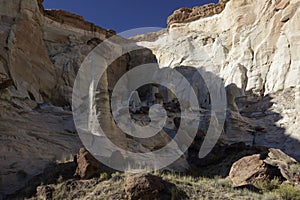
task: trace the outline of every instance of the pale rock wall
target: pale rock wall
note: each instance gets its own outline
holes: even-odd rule
[[[70,107],[73,83],[77,72],[85,56],[101,41],[114,34],[114,31],[107,31],[85,21],[81,18],[74,20],[79,17],[65,12],[61,15],[55,11],[44,11],[40,1],[32,0],[0,0],[0,121],[0,196],[14,192],[19,189],[34,176],[43,172],[46,166],[59,160],[68,159],[77,152],[82,145],[76,132]],[[64,20],[65,15],[70,21]]]
[[[262,145],[280,148],[299,159],[300,155],[296,149],[300,147],[299,121],[297,111],[299,103],[300,57],[299,59],[300,15],[300,0],[230,0],[226,5],[223,11],[218,14],[205,16],[191,20],[187,13],[191,13],[193,9],[183,9],[175,12],[169,19],[169,26],[167,31],[161,31],[156,40],[148,39],[148,35],[133,37],[139,40],[138,44],[150,48],[157,57],[160,67],[166,67],[189,66],[199,68],[204,67],[205,70],[210,71],[224,79],[225,85],[236,84],[240,90],[237,96],[237,100],[240,106],[241,112],[249,112],[253,114],[244,117],[238,114],[231,114],[227,122],[231,121],[223,138],[225,142],[232,143],[240,141],[244,141],[248,144]],[[184,11],[186,16],[176,20],[174,16],[178,15],[182,16]],[[255,130],[264,127],[264,133]],[[267,99],[266,95],[272,96],[273,100]],[[249,104],[250,109],[242,107]]]
[[[97,109],[105,113],[102,122],[104,126],[110,133],[110,139],[118,141],[121,147],[126,148],[128,143],[132,144],[131,150],[142,152],[165,145],[171,139],[159,134],[156,140],[130,140],[117,128],[110,116],[109,95],[118,79],[128,70],[140,64],[158,62],[160,66],[174,67],[183,66],[199,68],[201,67],[224,79],[225,85],[236,84],[239,89],[236,100],[240,110],[230,113],[231,125],[226,127],[226,134],[221,138],[229,143],[244,141],[248,144],[264,145],[279,148],[300,160],[299,132],[300,94],[299,88],[300,46],[300,17],[299,0],[232,0],[223,6],[224,10],[218,14],[199,15],[194,18],[184,16],[182,21],[171,21],[168,30],[149,35],[136,37],[138,44],[151,49],[156,57],[148,50],[126,54],[116,60],[100,82],[99,89],[104,91],[97,96],[99,101]],[[48,164],[76,152],[81,145],[73,123],[72,114],[69,109],[73,85],[78,69],[86,55],[98,44],[115,33],[86,22],[79,16],[62,11],[44,11],[40,0],[14,0],[10,1],[0,0],[0,45],[5,48],[0,48],[0,140],[1,144],[0,155],[0,193],[11,193],[22,187],[33,176],[42,172]],[[199,89],[198,94],[207,93]],[[255,131],[255,127],[264,131]],[[269,94],[272,98],[262,96]],[[209,107],[205,101],[202,105]],[[115,52],[106,51],[109,55]]]
[[[180,65],[190,65],[200,67],[202,57],[199,55],[200,51],[206,51],[210,59],[215,65],[219,75],[224,78],[228,83],[235,82],[242,88],[246,86],[247,91],[251,90],[257,93],[266,94],[287,88],[291,86],[295,86],[298,79],[299,59],[299,18],[300,14],[299,5],[299,1],[245,1],[236,0],[227,2],[226,7],[222,13],[187,23],[173,23],[170,27],[167,33],[161,34],[155,42],[140,42],[139,44],[151,48],[156,55],[161,66],[168,66],[172,67]],[[237,73],[238,75],[231,76],[231,72]],[[147,39],[138,39],[142,41]]]

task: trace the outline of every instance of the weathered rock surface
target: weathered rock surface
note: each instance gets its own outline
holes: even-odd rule
[[[155,176],[151,174],[143,173],[137,173],[135,174],[129,174],[125,179],[125,190],[126,196],[128,200],[138,200],[143,199],[141,200],[162,199],[167,199],[171,198],[171,192],[176,186],[163,180],[161,177]],[[173,194],[172,198],[177,198]]]
[[[280,171],[283,177],[287,180],[293,182],[293,181],[297,181],[296,178],[296,176],[300,174],[300,166],[298,162],[293,158],[292,158],[281,151],[281,150],[271,148],[273,149],[269,149],[269,153],[267,158],[263,161],[266,163],[273,166],[277,167]]]
[[[90,32],[97,32],[97,33],[105,35],[107,38],[116,34],[116,32],[112,30],[105,30],[102,28],[90,22],[85,21],[83,17],[63,10],[44,10],[43,13],[46,17],[52,19],[52,20],[61,23],[59,24],[64,24],[69,25],[75,28],[81,29],[82,30],[86,30]]]
[[[20,0],[8,1],[0,0],[0,7],[0,122],[0,146],[0,194],[12,193],[21,187],[34,176],[40,173],[51,163],[68,158],[79,150],[81,143],[76,133],[70,106],[71,95],[74,79],[81,62],[93,47],[88,41],[95,39],[103,40],[115,33],[97,27],[90,23],[84,22],[82,18],[65,12],[53,11],[44,11],[40,1],[32,0]]]
[[[274,172],[275,170],[269,165],[265,163],[261,160],[261,156],[260,154],[256,154],[254,155],[245,157],[234,163],[231,169],[229,176],[235,186],[245,185],[248,184],[252,184],[256,182],[268,180],[280,175],[278,168],[275,174]]]
[[[169,15],[167,22],[169,28],[173,23],[185,23],[197,20],[201,18],[205,18],[208,17],[221,13],[224,9],[226,5],[226,3],[230,0],[220,0],[218,4],[207,4],[202,6],[198,6],[191,8],[181,8],[175,11],[174,12],[170,17]]]
[[[99,176],[100,173],[104,171],[101,169],[100,162],[91,155],[86,149],[83,148],[82,147],[76,157],[78,159],[76,160],[77,166],[76,171],[74,175],[79,177],[82,179],[87,179],[91,178],[95,176]]]
[[[191,17],[197,9],[182,9],[169,18],[175,20],[170,23],[167,32],[163,32],[154,40],[153,35],[135,36],[134,40],[139,40],[138,44],[152,49],[158,60],[160,67],[167,67],[190,66],[198,69],[202,68],[215,74],[224,80],[226,86],[234,83],[238,89],[235,99],[238,106],[238,112],[231,98],[229,104],[230,111],[227,116],[225,133],[222,137],[224,142],[230,144],[242,141],[250,145],[258,145],[278,148],[299,160],[300,152],[295,149],[300,149],[299,136],[299,104],[300,70],[299,43],[300,31],[299,20],[300,12],[298,0],[285,0],[279,1],[257,0],[252,1],[234,0],[227,2],[223,12],[205,18]]]
[[[300,156],[300,114],[300,42],[300,17],[299,0],[284,0],[280,1],[258,0],[249,1],[239,0],[225,0],[216,5],[177,10],[169,19],[169,28],[158,33],[149,34],[134,37],[134,41],[140,41],[136,44],[150,49],[127,53],[113,62],[108,71],[101,79],[96,97],[96,103],[93,107],[94,111],[102,114],[98,119],[108,134],[107,137],[123,149],[143,153],[160,148],[169,142],[176,129],[173,121],[169,120],[167,124],[168,131],[162,131],[153,140],[137,140],[126,136],[116,125],[111,115],[110,100],[111,92],[117,82],[124,73],[136,66],[157,61],[160,67],[177,67],[195,88],[204,118],[199,127],[198,142],[203,138],[209,123],[208,116],[211,99],[202,79],[195,75],[192,69],[201,68],[223,79],[227,87],[228,101],[227,117],[222,138],[222,143],[231,144],[242,141],[250,145],[258,145],[278,148],[299,160]],[[0,157],[0,195],[14,192],[35,175],[41,173],[49,163],[78,152],[81,143],[76,133],[70,108],[73,84],[81,63],[89,52],[105,39],[115,34],[83,20],[80,16],[63,11],[43,10],[42,0],[20,0],[10,1],[0,0],[0,47],[0,87],[0,135],[1,140]],[[268,166],[273,165],[280,170],[282,175],[287,179],[291,176],[284,173],[287,165],[291,163],[274,151],[270,156],[271,160],[262,161],[254,155],[252,169],[258,167],[263,176],[268,173]],[[132,161],[109,148],[104,150],[111,159],[127,164]],[[109,58],[116,52],[120,53],[126,50],[115,44],[103,53],[102,57]],[[187,159],[191,157],[187,151],[172,169],[186,169]],[[166,97],[160,94],[161,100],[172,99],[166,91]],[[171,117],[176,119],[178,108],[175,107]],[[91,176],[78,171],[78,175],[86,178]],[[118,38],[117,43],[127,43],[125,39]],[[193,146],[197,155],[200,143]],[[88,162],[83,161],[83,168],[88,166]],[[247,180],[256,174],[255,169]],[[147,184],[152,182],[145,178]],[[144,121],[138,118],[139,124]]]
[[[280,150],[271,148],[269,151],[268,155],[261,154],[257,154],[250,156],[246,156],[235,162],[232,166],[230,171],[229,176],[235,186],[247,185],[248,184],[253,184],[260,181],[264,181],[274,179],[272,178],[277,177],[281,180],[287,180],[291,182],[296,182],[295,177],[300,171],[296,172],[296,166],[300,166],[298,162],[281,151]],[[294,165],[294,168],[290,167]]]

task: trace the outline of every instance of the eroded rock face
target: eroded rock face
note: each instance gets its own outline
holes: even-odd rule
[[[207,59],[211,60],[216,67],[210,67],[217,72],[224,80],[226,84],[236,83],[239,88],[252,91],[256,93],[266,94],[287,88],[297,85],[298,77],[299,56],[296,52],[299,47],[298,41],[299,33],[299,1],[247,1],[235,0],[227,3],[223,12],[210,18],[194,20],[189,23],[175,23],[168,28],[168,33],[163,33],[153,42],[143,42],[139,43],[152,48],[161,66],[167,66],[174,67],[183,65],[188,66],[200,67],[204,58],[200,53],[205,50]],[[287,21],[279,21],[286,11],[290,14]],[[147,41],[147,38],[138,37],[140,41]]]
[[[68,158],[79,150],[81,143],[76,133],[70,106],[72,88],[77,71],[84,57],[94,48],[95,44],[87,41],[103,40],[112,35],[113,31],[107,31],[84,21],[80,17],[66,13],[44,12],[41,1],[31,0],[16,0],[14,1],[0,1],[0,77],[0,141],[1,145],[0,154],[0,194],[9,194],[19,189],[34,176],[42,172],[51,163]],[[64,20],[62,24],[59,19]]]
[[[234,163],[231,169],[229,176],[235,186],[237,186],[256,183],[256,182],[270,180],[276,176],[279,176],[280,174],[278,169],[275,171],[273,167],[263,162],[263,161],[260,154],[256,154],[254,155],[245,157]]]
[[[227,117],[222,142],[230,144],[242,141],[250,145],[259,145],[279,148],[300,160],[300,144],[299,115],[300,89],[299,22],[299,0],[290,1],[286,0],[280,1],[256,0],[252,1],[235,0],[229,1],[224,0],[217,5],[178,10],[169,19],[169,29],[158,33],[135,37],[135,41],[140,41],[137,45],[145,46],[149,49],[127,53],[112,63],[109,70],[102,78],[98,89],[103,92],[96,94],[96,105],[92,108],[103,114],[98,119],[106,130],[109,138],[118,144],[121,148],[141,153],[162,147],[171,140],[171,136],[162,131],[154,140],[137,140],[126,136],[116,125],[111,115],[110,100],[111,92],[119,78],[130,69],[136,66],[157,61],[160,67],[178,67],[195,88],[205,120],[199,126],[198,141],[203,140],[208,124],[210,102],[209,95],[201,79],[188,69],[203,69],[223,79],[228,89],[228,104]],[[0,62],[0,133],[1,137],[0,162],[1,173],[0,192],[5,194],[14,192],[33,176],[42,172],[49,163],[78,152],[81,143],[76,133],[70,108],[72,89],[76,75],[85,56],[101,42],[114,34],[83,20],[80,16],[63,11],[44,11],[41,0],[22,0],[10,1],[0,0],[1,29],[0,38]],[[172,169],[187,169],[188,151]],[[132,163],[117,152],[107,149],[108,155],[125,163]],[[125,50],[117,46],[104,52],[103,56],[108,57]],[[171,121],[169,127],[173,135],[179,123]],[[267,165],[258,161],[258,166],[264,170]],[[194,144],[193,148],[199,151],[199,144]],[[119,41],[126,42],[120,37]],[[274,162],[279,166],[281,162]],[[176,107],[171,109],[179,111]]]
[[[249,145],[259,145],[278,148],[300,160],[299,147],[299,122],[298,111],[300,66],[299,50],[300,46],[299,42],[300,32],[299,20],[300,12],[298,0],[290,1],[285,0],[279,1],[262,1],[258,0],[252,1],[235,0],[227,2],[223,11],[210,17],[201,18],[195,17],[195,19],[189,17],[196,9],[182,9],[171,16],[175,21],[169,25],[167,32],[163,32],[154,39],[148,35],[133,37],[139,40],[138,44],[152,49],[158,60],[160,67],[167,67],[190,66],[212,72],[224,80],[225,86],[235,84],[238,89],[235,100],[239,109],[233,104],[233,99],[229,98],[229,112],[226,124],[226,133],[222,137],[224,142],[230,144],[243,141]],[[186,19],[189,23],[183,23]]]
[[[116,34],[116,32],[112,30],[105,30],[102,28],[90,22],[85,21],[83,17],[63,10],[44,10],[43,12],[46,17],[58,22],[61,24],[64,24],[69,25],[75,28],[81,29],[82,30],[86,30],[92,32],[97,32],[106,36],[107,38]]]
[[[300,172],[298,167],[300,166],[298,162],[293,158],[287,155],[280,150],[279,149],[275,149],[271,148],[273,149],[269,149],[268,157],[264,160],[264,162],[276,167],[279,169],[283,177],[287,180],[293,182],[293,181],[297,181],[296,178],[297,174],[298,176]],[[295,169],[292,168],[294,167]]]
[[[226,3],[230,0],[220,0],[218,4],[208,4],[191,8],[182,8],[175,11],[174,12],[171,16],[169,16],[167,21],[168,27],[175,23],[185,23],[197,20],[201,18],[205,18],[208,17],[221,13],[224,9],[226,5]]]
[[[246,156],[235,162],[232,166],[230,171],[229,176],[235,186],[239,186],[243,185],[252,184],[261,181],[270,180],[276,177],[282,180],[287,180],[291,182],[297,182],[296,177],[299,172],[297,166],[300,166],[298,162],[280,150],[271,148],[267,154],[257,154],[250,156]]]

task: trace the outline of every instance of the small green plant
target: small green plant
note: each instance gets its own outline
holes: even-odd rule
[[[189,185],[192,181],[192,178],[189,176],[183,176],[182,178],[183,182],[185,185]]]
[[[57,180],[58,183],[62,183],[63,182],[63,178],[61,174]]]
[[[68,157],[64,154],[63,154],[60,160],[56,160],[57,165],[58,164],[63,164],[64,163],[73,162],[74,160],[74,158],[72,154],[69,155],[69,158],[66,158]]]
[[[60,161],[60,163],[66,163],[67,159],[65,155],[63,155]]]
[[[111,175],[111,180],[114,181],[118,181],[122,179],[122,177],[120,173],[121,172],[116,172],[112,174]]]
[[[215,177],[216,184],[219,186],[226,188],[232,188],[232,181],[228,178],[225,179],[221,178],[217,178]]]
[[[162,173],[158,170],[155,170],[153,173],[153,175],[158,176],[162,175],[160,174]]]
[[[111,178],[118,177],[120,176],[120,173],[118,172],[113,173],[111,176],[113,177]]]
[[[101,173],[100,175],[100,179],[103,180],[107,180],[108,178],[108,174],[104,172],[105,173]]]
[[[69,158],[68,162],[74,162],[74,157],[71,153],[69,156]]]

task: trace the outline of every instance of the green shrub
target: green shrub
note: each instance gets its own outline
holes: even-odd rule
[[[281,199],[278,194],[277,194],[273,192],[268,192],[270,193],[264,193],[261,199],[262,200],[281,200]]]
[[[219,186],[226,188],[232,188],[232,184],[233,185],[231,180],[229,179],[231,178],[222,179],[224,178],[217,178],[215,177],[216,184]]]
[[[63,182],[63,178],[61,174],[57,180],[58,183],[62,183]]]
[[[108,174],[104,172],[105,173],[101,173],[99,178],[102,180],[107,180],[108,178]]]
[[[266,192],[273,191],[273,190],[278,188],[280,184],[280,181],[278,177],[273,178],[275,179],[263,181],[259,181],[254,184],[256,187],[264,192]]]
[[[56,161],[57,164],[61,164],[65,163],[72,162],[74,161],[74,157],[71,153],[69,156],[69,158],[66,158],[68,157],[64,154],[63,154],[60,160],[56,160]]]
[[[116,172],[110,175],[114,178],[115,177],[119,177],[120,175],[120,173],[118,172]]]
[[[275,192],[284,200],[299,200],[300,198],[300,189],[298,189],[289,184],[282,184]]]
[[[292,164],[290,167],[290,174],[291,172],[290,176],[291,175],[293,180],[296,181],[298,180],[295,180],[296,175],[297,176],[300,176],[300,164]]]

